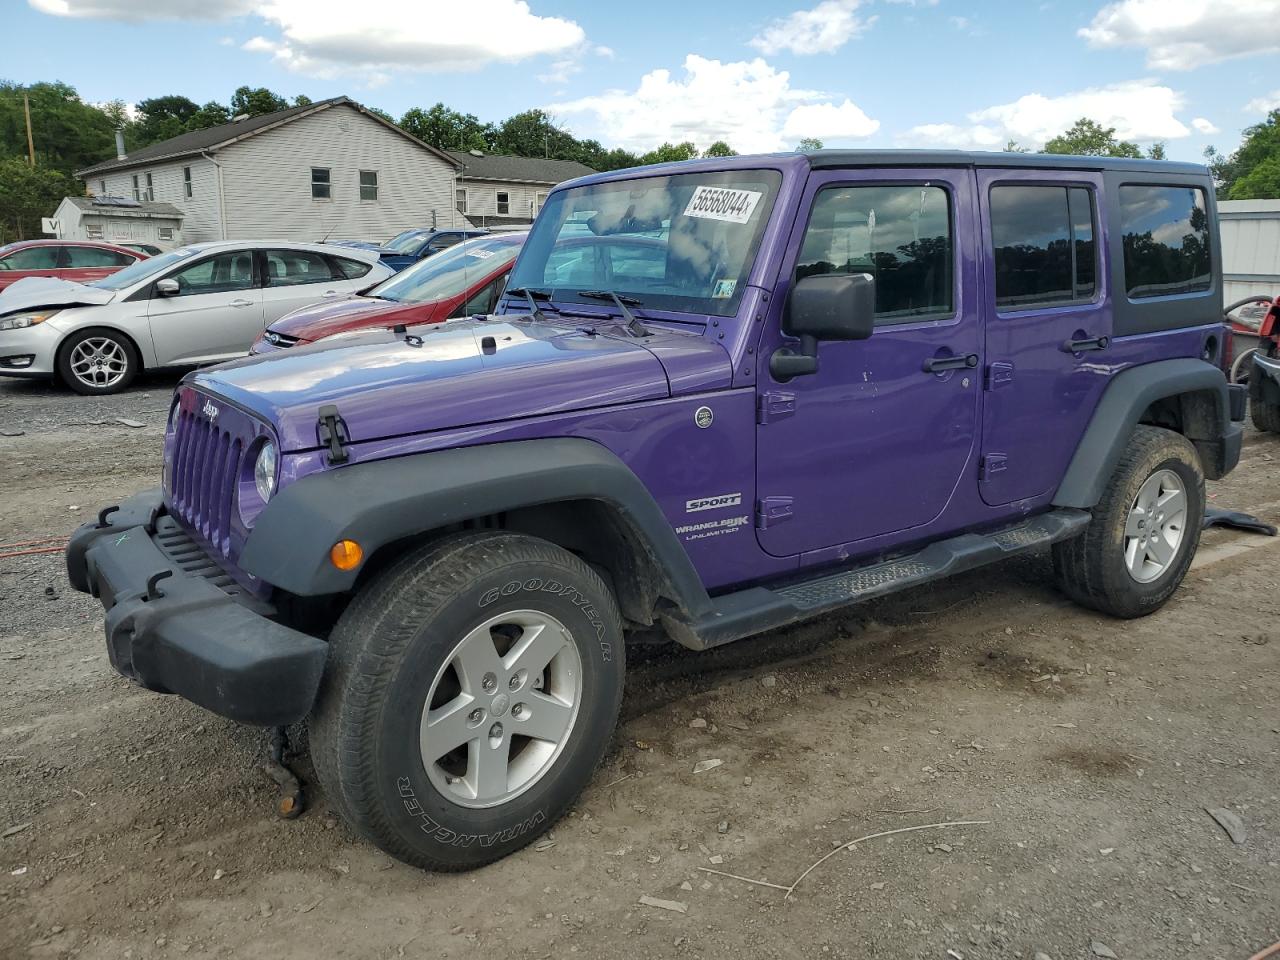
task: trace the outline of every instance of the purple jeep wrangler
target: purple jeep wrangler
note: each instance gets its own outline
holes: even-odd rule
[[[167,427],[163,487],[110,507],[73,537],[66,556],[71,584],[103,600],[110,660],[121,674],[244,723],[276,727],[307,720],[315,769],[330,804],[361,835],[409,864],[449,871],[479,866],[519,849],[562,817],[601,760],[620,710],[627,632],[657,626],[678,643],[700,650],[1025,552],[1050,547],[1057,581],[1068,597],[1111,616],[1136,617],[1158,610],[1185,576],[1199,539],[1207,478],[1223,477],[1240,457],[1244,396],[1224,379],[1221,261],[1211,180],[1201,165],[1010,154],[828,151],[699,161],[620,171],[569,182],[552,191],[516,264],[497,315],[362,334],[194,373],[178,387]]]

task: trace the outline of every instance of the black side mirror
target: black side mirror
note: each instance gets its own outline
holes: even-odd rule
[[[815,373],[818,369],[817,346],[819,341],[856,340],[869,338],[873,331],[875,304],[875,282],[871,274],[829,274],[807,277],[796,283],[791,293],[784,322],[784,332],[800,338],[800,352],[781,347],[770,359],[770,372],[777,379],[785,381],[795,376]]]

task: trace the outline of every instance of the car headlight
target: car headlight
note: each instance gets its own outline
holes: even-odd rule
[[[273,442],[267,441],[262,446],[255,462],[254,471],[254,479],[256,491],[264,504],[272,497],[276,484],[277,460],[277,452]]]
[[[46,311],[26,312],[14,314],[0,318],[0,331],[22,329],[36,325],[43,322],[56,314],[58,310],[44,310]]]

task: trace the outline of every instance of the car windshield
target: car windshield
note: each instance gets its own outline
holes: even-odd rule
[[[114,291],[125,289],[195,255],[198,251],[193,248],[183,248],[146,259],[136,261],[131,265],[103,279],[91,282],[87,285]]]
[[[636,298],[645,308],[721,316],[736,313],[782,178],[773,170],[728,170],[612,181],[553,192],[540,214],[511,277],[510,287],[546,291],[556,300],[597,304],[598,300],[581,296],[583,291],[608,291]]]
[[[404,254],[410,253],[417,249],[428,234],[422,230],[409,230],[401,233],[394,237],[383,245],[384,249],[397,253]]]
[[[466,241],[416,264],[369,291],[368,296],[408,303],[419,303],[436,301],[461,294],[475,283],[513,261],[520,249],[521,241],[512,238],[498,239],[485,237]]]

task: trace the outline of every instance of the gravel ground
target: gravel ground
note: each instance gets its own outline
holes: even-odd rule
[[[400,865],[350,836],[315,793],[305,816],[289,823],[274,818],[261,734],[132,686],[112,673],[103,650],[100,607],[67,587],[57,552],[0,560],[0,958],[220,956],[395,958],[401,957],[1010,958],[1244,958],[1280,939],[1280,686],[1276,539],[1209,530],[1187,584],[1163,611],[1139,622],[1114,622],[1075,608],[1048,586],[1046,557],[1025,558],[702,655],[663,646],[632,650],[624,716],[609,756],[571,815],[537,845],[476,874],[431,876]],[[44,385],[0,382],[0,541],[11,543],[66,533],[104,503],[158,482],[163,421],[174,380],[159,378],[114,398],[87,400]],[[1240,470],[1210,489],[1214,502],[1280,521],[1280,440],[1251,434]],[[784,887],[844,842],[886,831],[957,820],[982,822],[880,837],[832,854],[787,896]],[[1205,811],[1223,807],[1239,816],[1247,835],[1235,844]],[[295,767],[311,775],[302,735]],[[693,766],[711,758],[723,763],[701,774]]]

